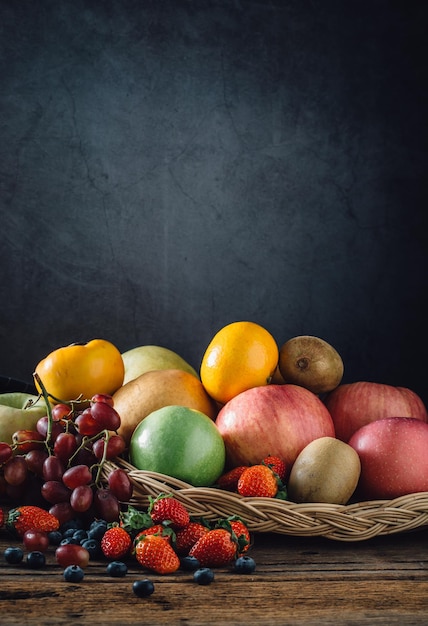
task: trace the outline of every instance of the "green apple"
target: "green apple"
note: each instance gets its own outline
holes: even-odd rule
[[[184,481],[194,486],[208,486],[213,485],[223,471],[225,463],[225,446],[221,435],[216,426],[215,422],[202,412],[182,406],[173,405],[163,407],[151,413],[141,421],[135,429],[130,441],[129,452],[130,461],[137,469],[161,473]]]
[[[27,429],[31,430],[35,429],[38,419],[47,415],[47,408],[44,399],[38,396],[22,392],[10,392],[0,394],[0,442],[12,443],[12,436],[15,431],[22,429]]]
[[[200,378],[194,368],[179,355],[170,349],[161,346],[151,345],[144,345],[133,348],[121,354],[125,368],[125,373],[123,385],[130,381],[149,371],[167,369],[180,369]]]

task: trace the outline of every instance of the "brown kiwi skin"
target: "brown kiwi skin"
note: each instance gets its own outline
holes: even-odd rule
[[[333,346],[319,337],[308,335],[300,335],[290,339],[281,346],[279,353],[279,369],[285,383],[295,384],[306,388],[318,395],[331,391],[339,385],[343,377],[344,371],[344,365],[341,356]]]

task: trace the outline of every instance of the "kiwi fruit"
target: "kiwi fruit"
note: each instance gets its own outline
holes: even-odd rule
[[[329,392],[337,387],[341,382],[344,371],[344,365],[341,357],[334,347],[324,340],[314,336],[302,335],[291,338],[282,345],[279,352],[279,369],[285,383],[295,384],[304,387],[318,395]]]

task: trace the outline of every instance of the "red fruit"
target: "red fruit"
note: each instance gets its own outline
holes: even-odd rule
[[[158,535],[165,539],[171,544],[172,537],[176,537],[174,531],[169,527],[162,524],[156,524],[140,531],[136,536],[134,540],[135,546],[141,538],[146,535]]]
[[[152,500],[148,511],[151,516],[154,523],[160,523],[168,521],[174,529],[184,528],[190,521],[190,516],[184,505],[174,497],[164,494],[160,494],[156,499]]]
[[[221,528],[216,528],[203,535],[191,549],[188,555],[196,557],[202,567],[212,567],[223,566],[235,559],[238,553],[237,544],[228,530]]]
[[[126,449],[126,444],[124,438],[120,435],[112,435],[108,437],[107,448],[105,455],[105,458],[109,460],[121,455]],[[100,438],[95,441],[93,445],[93,450],[94,454],[99,461],[103,458],[105,447],[105,438]]]
[[[78,431],[81,435],[91,437],[96,435],[100,433],[103,429],[100,423],[95,420],[91,413],[91,409],[87,408],[81,414],[77,416],[74,423]]]
[[[72,411],[71,407],[66,404],[62,403],[58,403],[52,408],[51,412],[53,421],[57,422],[63,419],[69,419],[72,415]]]
[[[230,519],[230,526],[238,541],[238,551],[240,555],[247,552],[250,547],[251,543],[251,537],[249,529],[243,521],[238,519]]]
[[[62,432],[58,434],[55,440],[53,450],[55,455],[64,463],[68,462],[72,455],[76,452],[77,448],[77,441],[75,435],[70,432]]]
[[[74,489],[79,486],[84,485],[88,485],[92,480],[92,474],[88,466],[81,464],[72,467],[65,471],[62,478],[63,483],[70,489]]]
[[[175,550],[180,555],[188,555],[191,549],[201,537],[209,531],[209,528],[199,522],[195,522],[191,521],[187,526],[177,531],[175,539]]]
[[[409,388],[397,387],[381,383],[358,381],[352,383],[342,384],[328,394],[324,400],[326,406],[331,415],[335,429],[335,436],[343,441],[348,442],[353,433],[366,424],[385,418],[396,417],[410,417],[428,423],[428,412],[421,398]]]
[[[49,512],[37,506],[28,505],[14,508],[9,511],[6,523],[7,530],[20,537],[22,537],[27,530],[36,530],[43,531],[48,533],[59,529],[59,522],[57,518]]]
[[[242,474],[238,483],[238,493],[243,496],[248,497],[275,497],[278,492],[278,482],[276,477],[270,468],[262,464],[256,464],[246,469]]]
[[[262,460],[262,464],[266,465],[272,469],[277,475],[281,482],[285,481],[287,473],[287,466],[284,460],[277,456],[269,455]]]
[[[128,474],[123,469],[117,468],[111,472],[108,476],[108,485],[110,490],[116,497],[119,501],[124,502],[129,501],[133,493],[133,485],[130,480]]]
[[[225,473],[217,480],[217,484],[221,489],[233,492],[236,492],[239,479],[242,473],[248,466],[238,466]]]
[[[56,504],[62,502],[69,502],[71,494],[71,490],[66,487],[61,481],[51,480],[43,483],[41,490],[42,497],[51,504]]]
[[[60,525],[61,525],[75,517],[75,512],[71,506],[70,502],[62,502],[53,505],[48,511],[58,519]]]
[[[25,454],[31,450],[42,449],[45,447],[44,438],[37,430],[21,429],[12,434],[12,442],[16,445],[16,452],[20,454]]]
[[[48,533],[43,531],[35,530],[27,530],[23,536],[23,543],[25,547],[28,551],[39,551],[44,552],[48,549],[49,545],[49,540]]]
[[[137,543],[135,547],[135,555],[139,564],[150,570],[160,574],[166,574],[175,572],[180,567],[180,561],[178,556],[170,544],[168,540],[158,535],[144,535]]]
[[[129,551],[132,544],[132,540],[130,534],[122,527],[116,525],[107,529],[101,540],[101,548],[104,556],[112,560],[124,557]]]
[[[2,509],[0,507],[0,529],[3,525],[4,521],[4,513]]]
[[[94,500],[95,509],[98,516],[108,522],[115,522],[119,520],[120,514],[120,504],[116,496],[108,489],[100,488],[95,491]]]
[[[70,497],[70,504],[74,511],[81,513],[88,511],[91,506],[93,502],[93,491],[90,485],[80,485],[72,490]]]
[[[102,429],[106,429],[112,431],[117,431],[121,424],[121,420],[119,414],[113,407],[108,404],[104,402],[96,402],[91,405],[90,411],[92,416],[95,421],[99,423]]]
[[[88,565],[90,556],[88,550],[82,546],[77,544],[71,544],[59,545],[55,552],[55,557],[58,564],[64,568],[70,565],[77,565],[83,568]]]

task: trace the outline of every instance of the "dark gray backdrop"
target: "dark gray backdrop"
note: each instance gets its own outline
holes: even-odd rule
[[[428,6],[426,2],[387,0],[113,0],[109,1],[1,0],[0,185],[1,241],[0,374],[29,380],[36,363],[55,347],[100,336],[113,341],[121,351],[149,342],[172,348],[197,367],[208,342],[219,327],[241,318],[256,321],[270,330],[280,344],[296,334],[315,334],[334,344],[345,361],[345,381],[370,380],[412,387],[427,400],[426,301],[428,163],[426,50]]]

